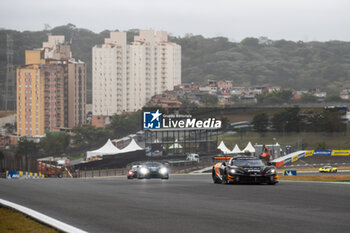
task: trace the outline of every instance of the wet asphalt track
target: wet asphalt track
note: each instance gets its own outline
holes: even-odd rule
[[[183,175],[171,176],[169,180],[126,180],[126,178],[92,179],[54,179],[32,180],[0,180],[0,198],[31,208],[66,223],[90,232],[171,232],[178,233],[197,232],[201,233],[212,232],[291,232],[350,232],[350,184],[345,184],[283,181],[275,186],[263,185],[223,185],[213,184],[209,174],[203,175]]]

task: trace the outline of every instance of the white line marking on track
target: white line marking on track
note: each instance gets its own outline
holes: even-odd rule
[[[17,204],[15,203],[0,199],[0,204],[9,207],[25,214],[39,221],[55,228],[62,231],[70,233],[85,233],[87,232],[55,219],[31,209]]]

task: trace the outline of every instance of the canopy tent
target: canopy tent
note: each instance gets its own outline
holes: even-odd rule
[[[122,151],[115,146],[114,146],[110,139],[109,138],[105,145],[98,149],[93,151],[87,151],[87,157],[85,158],[89,159],[91,157],[95,156],[112,155],[117,154],[121,152]]]
[[[225,154],[231,153],[231,149],[230,151],[226,146],[222,140],[221,142],[217,148],[219,149]]]
[[[157,137],[154,141],[154,143],[160,143],[160,142]]]
[[[255,149],[252,145],[250,141],[245,148],[244,147],[243,152],[246,152],[255,153]]]
[[[237,143],[234,148],[231,152],[233,154],[235,154],[242,153],[242,152],[238,146]]]
[[[127,145],[129,146],[127,146],[121,150],[120,149],[120,153],[133,152],[131,151],[143,150],[143,148],[138,145],[134,139],[132,139],[130,143]]]
[[[177,139],[174,144],[169,147],[169,149],[181,149],[182,147],[177,141]]]

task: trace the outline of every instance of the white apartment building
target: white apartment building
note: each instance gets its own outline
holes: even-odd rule
[[[135,36],[134,40],[131,44],[127,44],[126,36],[126,32],[111,32],[110,38],[106,38],[104,45],[97,45],[93,47],[93,115],[97,115],[110,116],[116,113],[131,112],[139,110],[150,100],[152,96],[166,90],[173,90],[174,85],[181,84],[181,47],[174,43],[168,41],[168,37],[166,32],[157,32],[155,35],[153,30],[141,30],[139,36]]]

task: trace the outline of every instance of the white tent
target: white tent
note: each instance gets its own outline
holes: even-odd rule
[[[219,149],[225,154],[231,153],[231,149],[230,151],[226,146],[222,140],[221,142],[217,148]]]
[[[238,146],[237,143],[234,148],[231,152],[231,153],[235,154],[242,153],[242,152]]]
[[[122,153],[130,152],[139,150],[143,150],[143,148],[138,145],[134,139],[132,139],[130,143],[127,145],[129,146],[127,146],[120,151]]]
[[[250,141],[245,148],[244,147],[243,152],[247,152],[254,153],[255,151],[255,149],[252,145]]]
[[[95,156],[112,155],[117,154],[121,152],[122,151],[115,146],[114,146],[110,139],[109,138],[105,145],[98,149],[93,151],[87,151],[87,159],[89,159],[91,157]]]
[[[169,149],[181,149],[182,147],[177,141],[177,139],[174,144],[169,147]]]
[[[160,142],[157,137],[154,141],[154,143],[160,143]]]

